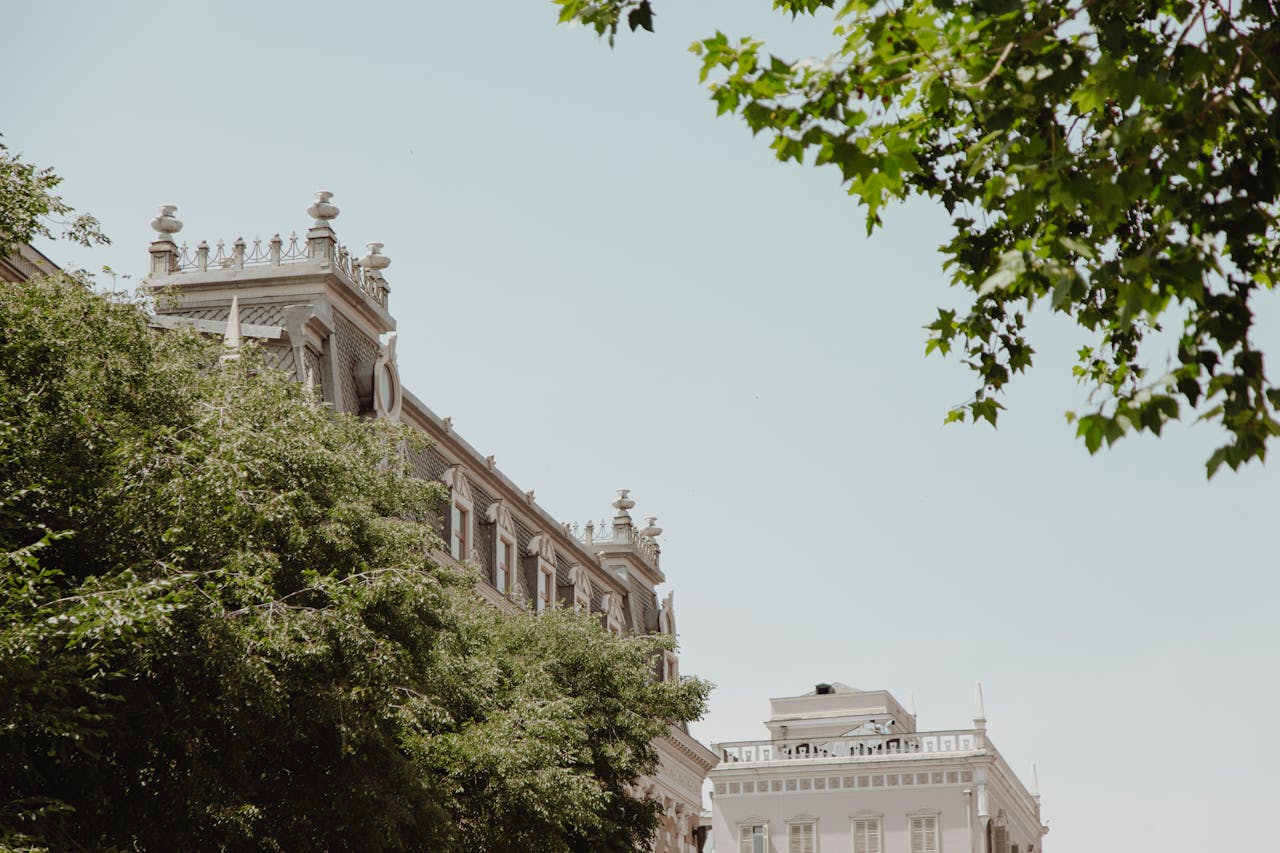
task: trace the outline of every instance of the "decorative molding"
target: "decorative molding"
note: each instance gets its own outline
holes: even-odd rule
[[[659,626],[662,633],[674,636],[676,635],[676,624],[673,605],[674,593],[674,589],[666,595],[662,601],[659,612]]]
[[[512,514],[507,506],[506,501],[501,498],[492,502],[486,511],[486,519],[488,523],[496,524],[499,529],[514,535],[517,531]]]
[[[535,555],[555,566],[556,562],[556,552],[555,545],[550,536],[539,530],[529,541],[526,551],[528,555]]]
[[[453,491],[455,497],[461,497],[465,502],[473,503],[473,497],[466,469],[461,464],[456,464],[447,468],[441,478],[442,482]]]

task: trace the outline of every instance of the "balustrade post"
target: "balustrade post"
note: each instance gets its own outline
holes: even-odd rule
[[[245,261],[245,251],[246,245],[243,237],[238,237],[233,244],[233,267],[237,269],[243,269]]]
[[[269,254],[271,264],[277,266],[281,265],[282,259],[282,238],[278,232],[272,238],[269,245]]]
[[[308,257],[313,260],[324,260],[331,261],[335,260],[337,246],[336,235],[329,223],[340,213],[338,207],[330,203],[333,193],[326,191],[318,191],[312,204],[306,211],[314,220],[312,227],[307,231]]]
[[[371,242],[366,244],[369,251],[367,255],[361,259],[361,266],[365,271],[366,291],[382,308],[387,306],[390,289],[382,272],[391,264],[389,257],[380,253],[384,244],[379,242]]]
[[[174,205],[161,205],[157,216],[149,223],[159,236],[150,244],[151,264],[151,275],[164,277],[179,271],[179,252],[172,236],[182,229],[182,223],[172,215],[178,208]]]

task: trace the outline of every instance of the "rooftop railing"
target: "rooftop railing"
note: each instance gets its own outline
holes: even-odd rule
[[[617,527],[603,520],[597,525],[593,522],[587,522],[582,528],[575,524],[570,525],[569,532],[589,549],[604,545],[630,545],[656,566],[658,562],[659,552],[657,543],[651,538],[644,535],[632,526]]]
[[[229,251],[224,241],[218,239],[212,251],[207,241],[201,241],[193,250],[185,243],[178,249],[177,269],[184,272],[203,272],[222,269],[241,269],[252,266],[280,266],[287,263],[304,263],[314,258],[306,239],[300,239],[294,232],[287,243],[277,234],[265,242],[255,237],[250,244],[242,238],[236,238]],[[388,289],[383,278],[365,269],[360,260],[343,245],[337,245],[330,260],[334,267],[357,289],[385,308],[387,304]]]
[[[713,746],[723,762],[779,762],[830,758],[843,760],[878,759],[899,755],[933,754],[940,755],[972,753],[987,748],[984,732],[970,729],[944,731],[847,735],[834,738],[740,741],[720,743]]]

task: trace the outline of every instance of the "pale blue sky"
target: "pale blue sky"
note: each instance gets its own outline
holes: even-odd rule
[[[67,201],[100,217],[116,244],[100,250],[48,249],[67,264],[143,275],[155,205],[174,202],[190,242],[303,230],[312,191],[334,191],[341,240],[385,242],[406,385],[562,520],[600,518],[621,486],[664,527],[664,567],[675,591],[684,669],[717,682],[708,717],[694,729],[705,741],[762,737],[768,699],[834,680],[916,696],[922,728],[965,727],[972,714],[972,682],[984,681],[992,739],[1022,776],[1038,761],[1051,850],[1195,852],[1270,848],[1280,742],[1268,725],[1280,716],[1276,471],[1258,465],[1205,482],[1202,464],[1218,437],[1211,428],[1173,427],[1163,440],[1132,439],[1091,459],[1062,418],[1083,397],[1068,372],[1080,336],[1062,321],[1037,314],[1031,327],[1040,365],[1014,387],[1000,428],[940,426],[946,409],[971,391],[964,368],[923,354],[924,324],[955,298],[939,268],[947,219],[926,204],[896,209],[871,240],[833,173],[782,165],[735,120],[715,118],[686,45],[716,29],[767,36],[794,56],[822,49],[825,26],[798,28],[761,1],[658,0],[657,34],[622,38],[613,52],[586,31],[558,28],[549,2],[497,0],[483,3],[9,3],[3,132],[8,146],[64,175]],[[1269,304],[1269,351],[1280,354],[1276,307]]]

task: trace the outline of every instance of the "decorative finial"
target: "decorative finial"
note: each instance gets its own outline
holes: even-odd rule
[[[647,527],[642,530],[641,534],[649,538],[655,538],[663,532],[662,528],[656,525],[657,517],[646,517]]]
[[[914,719],[918,716],[917,711],[916,699],[913,690],[910,693],[910,709],[911,715]]]
[[[485,459],[486,465],[490,471],[494,470],[496,462],[495,461],[495,455],[488,455]]]
[[[238,294],[233,294],[233,296],[223,340],[224,354],[220,357],[223,362],[233,361],[239,358],[239,352],[242,340],[238,301]]]
[[[160,205],[156,218],[150,221],[150,226],[159,233],[159,240],[172,242],[172,236],[182,229],[183,223],[173,216],[178,206],[170,204]]]
[[[366,244],[369,253],[360,260],[361,266],[366,270],[381,275],[381,271],[387,268],[391,262],[390,258],[380,253],[384,245],[382,242],[371,242]]]
[[[306,210],[307,214],[314,218],[314,227],[325,227],[329,225],[329,221],[337,217],[340,211],[337,206],[330,203],[333,193],[328,191],[317,191],[313,202]]]
[[[986,721],[981,681],[975,684],[975,708],[974,723],[976,728],[985,729]]]
[[[529,490],[525,492],[525,495],[528,503],[532,504],[534,501],[534,497],[535,493],[534,490]]]
[[[636,506],[634,500],[629,499],[629,489],[618,490],[619,498],[611,504],[615,509],[619,510],[619,514],[626,514],[626,511]]]
[[[1038,802],[1040,799],[1040,794],[1038,780],[1038,771],[1037,764],[1033,762],[1031,766],[1031,788],[1030,793]]]
[[[452,416],[447,416],[443,418],[442,423],[444,429],[447,434],[452,431]]]

